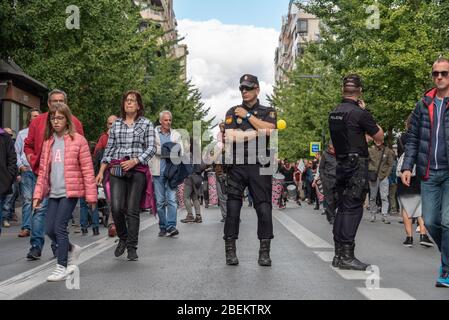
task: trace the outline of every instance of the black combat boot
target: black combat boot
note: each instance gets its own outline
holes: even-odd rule
[[[272,264],[272,262],[270,258],[270,245],[271,241],[270,239],[266,239],[264,240],[260,240],[260,244],[259,257],[258,262],[260,266],[270,267]]]
[[[93,235],[96,236],[100,235],[99,228],[98,227],[94,227],[93,230]]]
[[[368,264],[363,263],[356,258],[354,254],[355,247],[355,243],[351,244],[343,244],[342,247],[342,254],[340,262],[339,267],[342,270],[366,271],[369,266]]]
[[[237,259],[236,252],[236,240],[234,239],[227,239],[229,240],[225,240],[226,261],[226,264],[231,266],[235,266],[239,264],[238,257]]]
[[[342,244],[338,242],[335,242],[335,256],[333,260],[332,265],[335,268],[339,268],[340,262],[341,262],[342,250]]]

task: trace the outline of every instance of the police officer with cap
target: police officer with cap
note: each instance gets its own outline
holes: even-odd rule
[[[236,255],[236,242],[239,234],[240,214],[242,206],[244,190],[247,186],[254,199],[254,206],[256,210],[258,219],[258,236],[260,243],[259,258],[258,262],[260,266],[271,266],[272,262],[270,258],[270,243],[273,238],[272,207],[272,174],[266,174],[263,169],[270,165],[269,137],[272,131],[276,129],[277,115],[275,109],[260,105],[258,98],[260,91],[259,82],[256,76],[246,74],[240,78],[240,89],[243,100],[242,105],[231,108],[226,114],[225,127],[225,143],[232,146],[231,157],[227,157],[226,161],[227,181],[227,213],[224,230],[226,261],[227,265],[238,265],[239,261]],[[266,139],[264,144],[259,137]]]
[[[338,196],[337,206],[338,208],[333,230],[335,246],[335,257],[332,264],[335,268],[346,270],[366,271],[369,266],[356,258],[354,254],[356,234],[363,215],[363,206],[369,187],[368,172],[369,156],[366,135],[371,136],[375,141],[384,142],[384,132],[381,127],[377,125],[371,114],[366,110],[364,101],[359,100],[362,93],[362,82],[360,77],[354,73],[343,79],[343,102],[329,115],[329,122],[331,137],[334,143],[337,161],[337,167],[336,171],[337,179],[336,185]]]

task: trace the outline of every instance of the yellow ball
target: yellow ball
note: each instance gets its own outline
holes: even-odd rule
[[[278,130],[285,130],[287,128],[287,124],[285,120],[280,120],[277,122],[277,126]]]

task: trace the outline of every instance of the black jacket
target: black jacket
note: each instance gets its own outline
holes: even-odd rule
[[[434,124],[433,116],[435,107],[434,101],[437,91],[435,88],[426,93],[424,97],[417,105],[412,115],[411,126],[407,134],[407,142],[405,148],[405,156],[402,168],[402,171],[411,171],[416,163],[417,176],[422,179],[427,180],[429,176],[430,166],[430,162],[432,127]],[[447,157],[449,160],[449,114],[448,110],[449,104],[446,99],[444,110],[444,130],[446,138],[446,150],[448,153]]]
[[[337,161],[335,155],[333,155],[326,150],[323,154],[320,163],[319,169],[321,181],[322,181],[323,185],[334,186],[335,186],[336,180],[336,173]]]
[[[4,130],[0,128],[0,197],[8,194],[12,192],[11,187],[17,175],[17,156],[15,152],[14,143],[10,137]]]

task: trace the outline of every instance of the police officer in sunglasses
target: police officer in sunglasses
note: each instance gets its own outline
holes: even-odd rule
[[[226,189],[228,198],[227,203],[227,214],[224,231],[224,235],[227,265],[238,265],[239,261],[236,255],[236,241],[239,235],[240,214],[242,206],[244,191],[247,186],[253,197],[258,219],[258,237],[260,241],[259,266],[271,266],[270,251],[270,243],[273,238],[272,207],[271,201],[272,197],[272,175],[263,170],[270,166],[271,155],[269,149],[269,137],[272,131],[276,129],[277,115],[275,109],[263,106],[259,103],[258,97],[260,90],[258,78],[254,75],[246,74],[240,78],[240,89],[243,101],[241,105],[232,108],[226,113],[225,128],[225,142],[227,146],[232,146],[232,152],[228,152],[226,159],[227,182]]]

